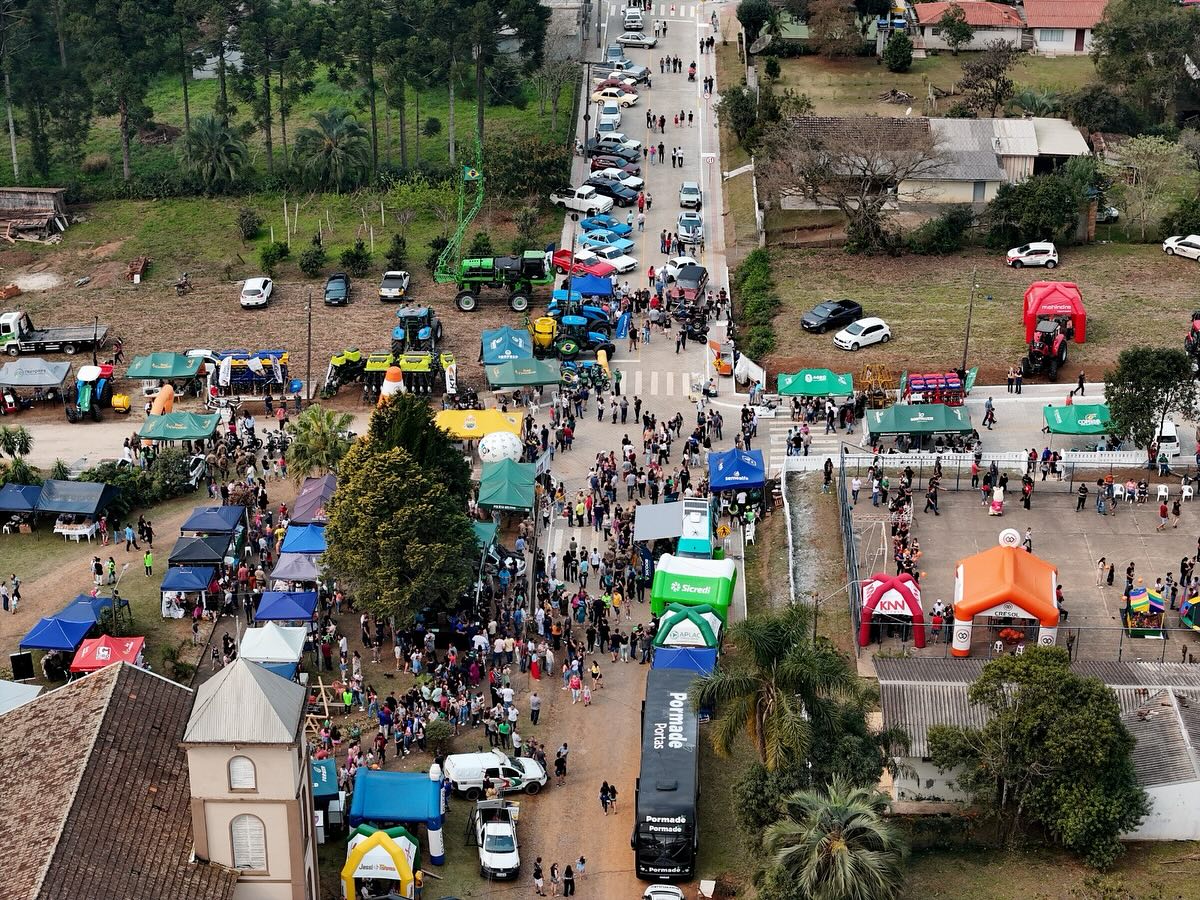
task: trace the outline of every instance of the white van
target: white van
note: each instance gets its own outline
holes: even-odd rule
[[[500,793],[524,792],[531,795],[537,794],[548,781],[547,773],[536,760],[524,757],[511,757],[497,747],[489,752],[454,754],[446,758],[443,770],[453,789],[474,800],[484,796],[484,780],[490,780]]]
[[[624,11],[623,22],[623,31],[642,31],[644,22],[642,10],[635,8],[628,8]]]
[[[1181,456],[1180,444],[1175,423],[1169,418],[1162,422],[1157,441],[1160,453],[1165,452],[1168,458]]]

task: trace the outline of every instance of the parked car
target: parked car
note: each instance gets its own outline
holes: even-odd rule
[[[642,160],[641,148],[624,147],[613,143],[601,144],[594,140],[589,145],[589,155],[593,157],[602,157],[620,159],[627,163],[641,164]]]
[[[346,305],[350,301],[351,283],[347,273],[332,273],[327,279],[324,291],[324,303],[331,306]]]
[[[640,158],[642,147],[641,142],[630,138],[622,132],[613,132],[597,138],[595,142],[595,147],[598,152],[608,153],[615,148],[622,148],[636,152]]]
[[[622,115],[620,106],[618,102],[614,100],[606,100],[601,103],[598,113],[598,123],[601,128],[606,125],[611,125],[614,130],[620,127],[622,119]]]
[[[618,103],[622,107],[628,107],[636,104],[639,98],[638,94],[630,89],[614,85],[610,85],[594,91],[591,96],[594,102],[600,102],[609,101]]]
[[[699,212],[691,211],[685,211],[678,216],[676,232],[681,242],[685,244],[696,245],[703,242],[703,221]]]
[[[1014,268],[1021,268],[1025,266],[1043,266],[1049,269],[1053,269],[1058,265],[1059,257],[1055,245],[1051,242],[1032,242],[1009,250],[1006,255],[1006,264]]]
[[[610,118],[606,119],[600,118],[596,127],[596,132],[601,138],[607,134],[618,133],[621,126],[619,118]]]
[[[393,301],[399,301],[407,295],[410,281],[410,273],[400,270],[384,271],[379,288],[379,299],[384,302]]]
[[[669,259],[662,267],[666,281],[674,281],[681,269],[687,266],[700,266],[699,262],[693,257],[689,255],[681,255]]]
[[[593,157],[590,163],[590,171],[597,172],[607,169],[619,169],[627,174],[640,177],[641,173],[641,165],[636,162],[631,162],[624,158],[606,154]]]
[[[471,816],[476,846],[478,850],[480,876],[489,880],[513,880],[519,878],[521,865],[517,835],[518,806],[502,799],[479,800]]]
[[[273,292],[273,283],[271,279],[266,277],[248,278],[244,283],[240,294],[239,301],[242,308],[251,308],[264,307],[268,304]]]
[[[615,267],[600,259],[594,252],[583,249],[577,249],[573,255],[567,248],[561,248],[552,255],[552,264],[555,271],[561,275],[568,274],[569,268],[574,275],[587,274],[603,277],[611,276],[615,271]]]
[[[584,231],[605,230],[613,232],[622,237],[628,236],[632,230],[630,226],[610,215],[603,214],[586,218],[580,222],[580,226]]]
[[[601,246],[591,250],[599,259],[605,261],[615,268],[617,272],[623,274],[638,268],[638,260],[622,251],[618,246]]]
[[[602,77],[594,79],[595,83],[594,90],[599,91],[608,88],[614,87],[627,93],[638,94],[636,87],[637,81],[633,77],[624,75],[621,73],[612,73],[607,77]]]
[[[577,243],[584,248],[597,252],[601,247],[614,247],[624,253],[630,252],[635,246],[634,241],[619,235],[615,231],[601,230],[595,230],[588,232],[586,231],[578,236]]]
[[[823,334],[830,329],[851,323],[863,317],[863,310],[862,305],[850,299],[823,301],[801,317],[801,327],[806,331]]]
[[[655,884],[647,887],[642,895],[642,900],[684,900],[684,895],[681,889],[673,885],[661,884]]]
[[[1120,218],[1120,210],[1112,206],[1108,206],[1101,209],[1098,209],[1096,219],[1097,224],[1109,224],[1118,222]]]
[[[631,207],[636,201],[638,192],[626,187],[619,181],[594,175],[586,181],[585,185],[594,188],[597,194],[611,199],[617,207]]]
[[[595,175],[609,180],[616,181],[628,188],[635,191],[640,191],[644,185],[644,180],[640,177],[625,172],[622,168],[614,167],[594,171]]]
[[[453,790],[466,795],[468,799],[476,800],[483,796],[483,783],[485,778],[491,781],[500,793],[523,792],[532,795],[538,793],[548,780],[545,770],[536,760],[526,757],[510,757],[500,749],[493,749],[489,752],[453,754],[446,757],[443,767],[444,776],[450,781]]]
[[[619,63],[626,60],[624,47],[619,44],[614,43],[608,45],[605,50],[605,61],[612,65],[616,68]]]
[[[891,338],[890,328],[883,319],[876,317],[865,317],[852,323],[837,333],[834,337],[834,345],[841,349],[855,351],[862,347],[877,343],[887,343]]]
[[[657,44],[657,38],[651,35],[647,35],[643,32],[624,32],[616,41],[624,47],[654,48]]]
[[[684,208],[694,208],[698,211],[702,205],[702,193],[698,183],[686,181],[682,183],[679,193],[679,205]]]
[[[636,64],[624,58],[614,61],[610,60],[613,70],[608,77],[633,78],[636,83],[649,83],[651,73],[647,67]]]
[[[1165,254],[1200,260],[1200,235],[1193,234],[1185,236],[1175,236],[1167,238],[1161,246]]]
[[[703,265],[685,265],[679,269],[675,276],[675,287],[682,292],[683,298],[687,300],[696,300],[701,297],[708,282],[708,271]]]

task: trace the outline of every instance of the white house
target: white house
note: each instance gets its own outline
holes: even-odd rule
[[[1103,18],[1107,0],[1025,0],[1024,7],[1027,27],[1033,38],[1033,48],[1038,54],[1053,55],[1081,55],[1090,53],[1094,26]]]
[[[953,5],[962,8],[967,22],[975,31],[971,41],[961,46],[960,50],[981,50],[994,40],[1003,40],[1016,46],[1020,45],[1024,24],[1016,10],[1012,6],[981,0],[964,0],[954,3],[937,1],[933,2],[917,3],[911,8],[916,25],[913,31],[914,45],[924,50],[935,49],[946,50],[950,49],[941,35],[940,21],[945,14]]]
[[[1200,840],[1200,818],[1194,813],[1200,801],[1200,666],[1178,663],[1076,661],[1071,668],[1078,674],[1096,677],[1112,689],[1121,710],[1121,718],[1135,740],[1133,759],[1138,780],[1152,802],[1150,812],[1137,829],[1124,836],[1131,840]],[[934,724],[979,728],[987,722],[986,710],[970,703],[967,692],[987,661],[982,659],[875,658],[884,728],[904,728],[911,739],[907,755],[899,758],[901,772],[892,782],[893,800],[917,802],[958,802],[967,799],[955,784],[956,772],[939,770],[929,759],[928,732]]]

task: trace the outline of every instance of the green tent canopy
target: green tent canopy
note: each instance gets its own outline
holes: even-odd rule
[[[168,352],[158,352],[136,357],[128,368],[127,377],[138,379],[167,379],[189,378],[197,375],[203,363],[200,357],[189,357],[183,354]]]
[[[1100,435],[1107,434],[1111,422],[1109,408],[1104,404],[1074,404],[1062,406],[1047,406],[1043,408],[1043,415],[1050,432],[1054,434],[1081,435]]]
[[[511,460],[503,460],[483,465],[477,503],[479,507],[510,511],[528,511],[533,509],[535,497],[535,466],[530,463],[518,463]]]
[[[491,522],[476,521],[471,522],[477,544],[481,548],[486,548],[491,546],[495,541],[498,530],[498,524]]]
[[[221,417],[217,414],[203,415],[186,412],[174,412],[149,417],[138,432],[142,439],[167,441],[176,440],[197,440],[209,437],[218,426]]]
[[[851,373],[838,375],[827,369],[804,369],[794,374],[778,374],[777,379],[777,393],[783,396],[853,396],[853,382]]]
[[[494,389],[558,384],[561,378],[560,368],[558,362],[538,359],[528,359],[485,366],[485,373],[490,386]]]
[[[969,434],[973,429],[969,414],[965,407],[952,407],[941,404],[896,404],[888,408],[867,411],[867,429],[871,435],[916,434]]]

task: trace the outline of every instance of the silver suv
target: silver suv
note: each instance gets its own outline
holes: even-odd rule
[[[679,205],[684,208],[692,208],[699,210],[702,205],[702,193],[698,183],[686,181],[682,183],[679,193]]]

